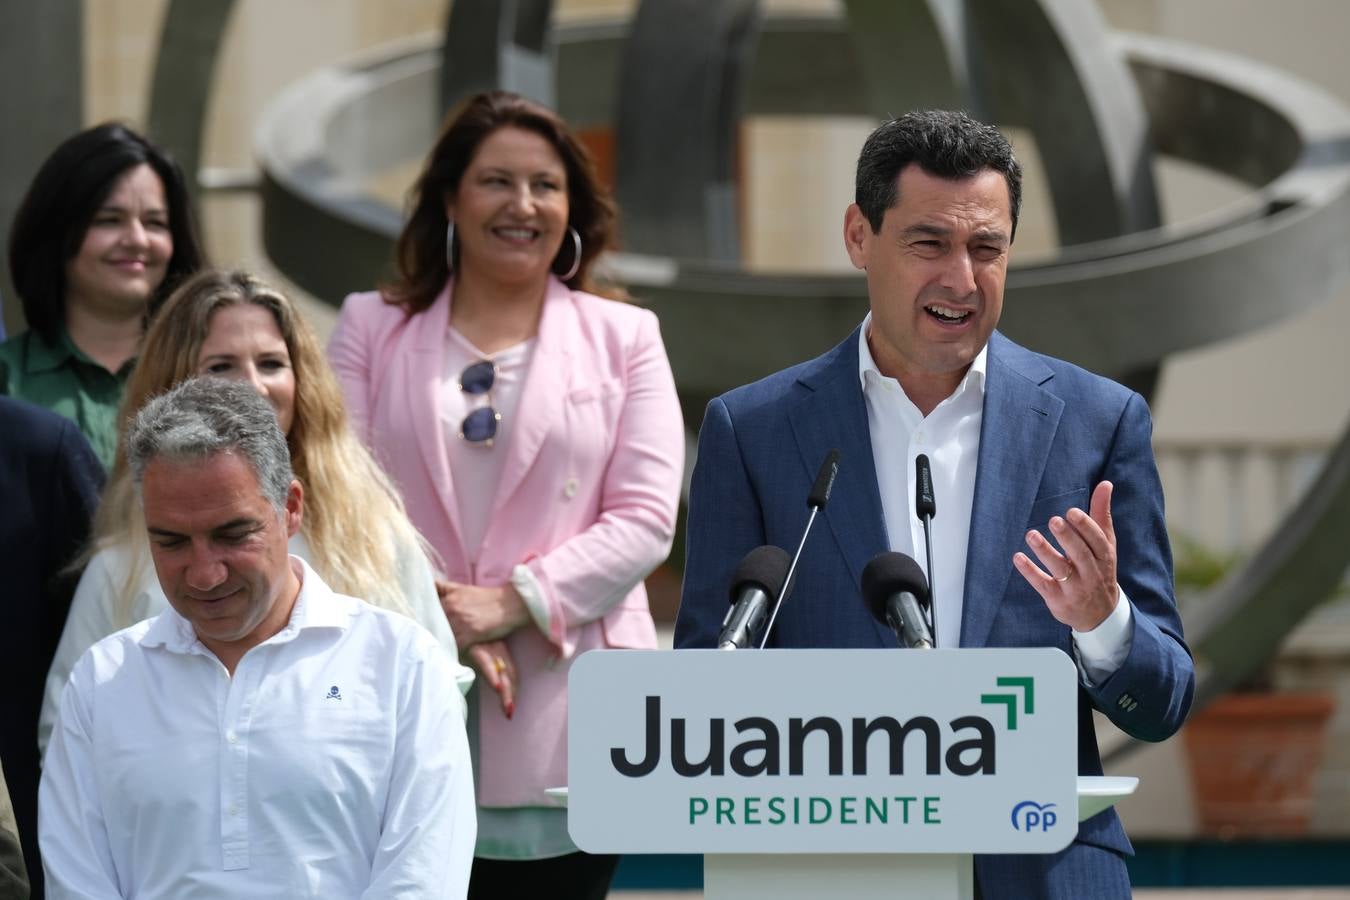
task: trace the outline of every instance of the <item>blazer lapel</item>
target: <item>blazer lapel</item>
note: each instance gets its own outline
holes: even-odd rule
[[[501,510],[523,480],[558,416],[562,414],[571,381],[570,348],[575,345],[576,313],[568,288],[555,278],[550,277],[548,291],[542,308],[536,344],[521,391],[514,422],[509,425],[510,435],[505,448],[507,456],[494,498],[493,510]]]
[[[459,560],[468,558],[463,546],[458,506],[453,487],[446,443],[446,425],[442,419],[439,392],[443,381],[451,289],[449,283],[436,301],[422,314],[411,317],[408,328],[412,330],[411,352],[403,356],[404,378],[392,381],[402,386],[419,453],[425,466],[427,475],[445,512],[450,525],[451,539]]]
[[[835,538],[847,569],[848,582],[855,594],[860,588],[862,570],[870,559],[889,548],[872,453],[866,408],[859,382],[857,344],[860,330],[856,331],[820,362],[820,366],[803,374],[798,380],[813,392],[791,410],[790,420],[794,436],[810,485],[830,449],[841,450],[838,473],[829,502],[821,514]],[[887,626],[872,620],[882,646],[893,645],[894,637]]]
[[[984,647],[1010,577],[1019,577],[1012,566],[1012,555],[1022,547],[1029,515],[1041,483],[1047,458],[1063,409],[1064,401],[1041,386],[1054,375],[1038,358],[995,332],[991,337],[967,560],[960,647]]]

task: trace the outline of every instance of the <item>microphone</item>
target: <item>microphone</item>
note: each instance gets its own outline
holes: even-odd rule
[[[916,498],[915,509],[918,516],[925,519],[930,519],[936,515],[936,509],[930,462],[926,454],[919,454],[916,459]]]
[[[888,624],[905,648],[932,649],[934,645],[933,637],[924,614],[924,607],[928,599],[928,587],[923,571],[915,560],[904,554],[896,552],[885,552],[874,557],[864,568],[861,580],[861,588],[864,600],[873,617]]]
[[[766,545],[755,548],[743,558],[733,575],[731,593],[731,604],[724,618],[718,638],[718,649],[730,650],[743,648],[750,644],[755,633],[764,620],[769,602],[781,592],[786,582],[790,561],[786,552],[779,547]]]
[[[827,504],[838,472],[838,464],[841,452],[837,449],[831,449],[822,464],[808,496],[808,506],[814,510],[822,508]]]
[[[936,577],[933,558],[931,531],[931,520],[936,514],[935,496],[929,459],[925,454],[919,454],[916,458],[916,488],[915,511],[922,521],[925,539],[927,570],[934,582]],[[937,622],[935,608],[935,586],[931,582],[928,586],[927,608],[931,617],[932,638],[935,646],[937,634]]]
[[[807,523],[792,559],[782,591],[778,597],[760,642],[760,649],[764,648],[779,610],[793,588],[796,568],[808,536],[818,513],[827,504],[838,471],[840,452],[836,447],[828,451],[814,481],[807,501],[810,511]]]

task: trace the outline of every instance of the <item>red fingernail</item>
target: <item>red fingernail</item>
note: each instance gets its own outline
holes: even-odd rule
[[[505,706],[505,714],[507,719],[509,720],[513,718],[514,710],[514,702],[508,702]]]

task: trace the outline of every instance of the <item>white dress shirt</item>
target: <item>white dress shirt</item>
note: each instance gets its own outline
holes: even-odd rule
[[[332,592],[301,559],[290,557],[303,585],[286,628],[243,655],[233,677],[172,608],[97,643],[78,661],[63,696],[40,787],[40,839],[51,900],[66,898],[464,898],[477,829],[462,699],[450,661],[428,632],[406,618]]]
[[[867,340],[872,315],[868,314],[859,333],[859,376],[867,408],[873,457],[890,548],[915,558],[934,587],[937,647],[959,647],[968,545],[980,443],[988,348],[984,346],[955,390],[925,417],[896,380],[882,374],[877,368]],[[1083,676],[1095,684],[1117,670],[1129,653],[1131,606],[1121,593],[1113,613],[1090,633],[1072,632]],[[922,520],[914,513],[917,456],[925,453],[930,460],[937,511],[931,520],[934,572],[928,572]]]

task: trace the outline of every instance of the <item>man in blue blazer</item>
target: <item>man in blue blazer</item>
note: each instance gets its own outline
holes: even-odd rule
[[[1102,774],[1091,712],[1097,708],[1131,736],[1158,742],[1183,723],[1194,689],[1194,670],[1176,609],[1161,489],[1151,451],[1151,420],[1143,398],[1108,380],[1020,347],[995,331],[1020,204],[1021,170],[1002,134],[959,113],[923,111],[884,124],[867,139],[858,163],[856,202],[845,212],[845,245],[853,264],[866,272],[871,312],[859,328],[827,354],[716,398],[706,411],[691,491],[684,589],[676,630],[676,647],[714,647],[734,568],[745,553],[764,543],[794,549],[806,522],[806,493],[830,448],[841,449],[840,471],[828,504],[800,559],[793,595],[778,615],[768,644],[780,647],[895,647],[896,636],[868,613],[858,591],[862,569],[878,553],[899,549],[922,560],[922,533],[913,509],[914,461],[921,452],[933,459],[940,514],[933,519],[935,614],[939,647],[1056,647],[1075,658],[1080,672],[1078,743],[1079,774]],[[1113,809],[1081,822],[1077,839],[1058,855],[976,856],[977,894],[987,898],[1111,898],[1131,896],[1123,857],[1133,851]]]

